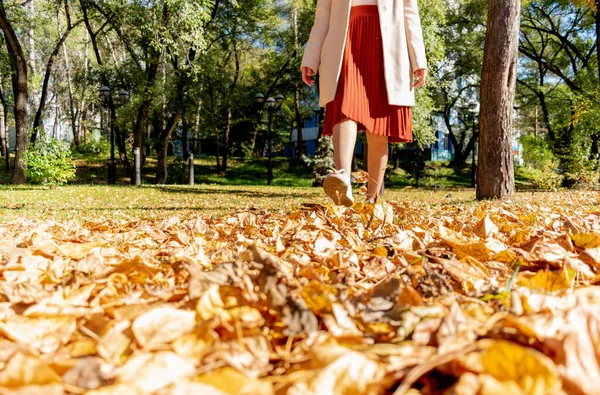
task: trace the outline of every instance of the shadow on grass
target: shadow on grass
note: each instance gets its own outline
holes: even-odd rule
[[[203,189],[199,188],[173,185],[174,186],[155,186],[154,188],[167,193],[184,193],[204,195],[219,194],[233,194],[248,197],[271,198],[275,198],[296,197],[298,198],[307,196],[305,194],[293,193],[281,193],[265,191],[252,191],[237,189]]]

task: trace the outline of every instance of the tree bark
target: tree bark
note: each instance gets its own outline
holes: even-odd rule
[[[84,66],[84,77],[82,91],[81,95],[81,99],[79,103],[79,108],[77,112],[77,132],[78,136],[83,137],[83,141],[88,144],[87,117],[87,106],[85,93],[87,89],[88,82],[89,66],[89,33],[86,28],[85,32],[84,57],[85,55]]]
[[[49,83],[53,69],[55,59],[63,45],[66,39],[75,26],[76,27],[83,21],[79,21],[74,25],[70,25],[61,37],[51,53],[47,63],[42,87],[40,101],[39,105],[34,118],[33,129],[30,142],[35,143],[39,130],[42,125],[42,118],[48,93]],[[68,66],[67,64],[67,71],[69,74]],[[69,86],[70,84],[70,76],[69,78]]]
[[[160,135],[158,148],[157,179],[157,184],[166,184],[168,176],[167,165],[167,152],[169,140],[181,117],[183,109],[179,108],[172,114],[166,124],[164,129]]]
[[[598,64],[598,80],[600,83],[600,0],[596,0],[596,49],[596,53]]]
[[[7,110],[4,104],[3,93],[0,88],[1,101],[0,110],[0,149],[1,155],[5,157],[10,154],[8,145],[7,136],[7,126],[5,120],[5,113]]]
[[[8,137],[8,106],[4,94],[5,90],[3,86],[4,85],[0,85],[0,102],[3,110],[2,117],[2,122],[4,131],[3,138],[3,144],[6,148],[5,163],[6,171],[10,171],[10,149]]]
[[[513,106],[515,91],[520,12],[520,0],[489,0],[489,5],[481,82],[481,94],[479,149],[479,163],[477,171],[477,186],[476,193],[477,199],[502,198],[510,196],[514,193],[514,171],[513,156],[511,152],[512,134]]]
[[[116,117],[116,108],[111,96],[108,97],[108,105],[110,113],[110,126],[114,131],[120,160],[125,170],[128,175],[132,174],[132,167],[127,156],[125,138],[117,126]],[[89,34],[92,45],[98,65],[102,67],[103,65],[102,59],[97,40],[97,36],[98,32],[93,32],[88,15],[88,0],[80,0],[80,4],[82,9],[83,19],[87,30]],[[101,80],[104,85],[109,87],[109,82],[105,73],[101,73]]]
[[[160,54],[155,49],[149,48],[150,53],[149,56],[150,61],[147,67],[146,74],[146,83],[144,89],[144,99],[138,108],[138,112],[134,129],[134,135],[133,148],[139,147],[140,149],[143,145],[144,134],[146,130],[148,121],[150,104],[152,103],[151,91],[156,79],[157,75]]]
[[[4,34],[8,53],[15,60],[11,64],[13,71],[12,82],[15,104],[14,111],[16,135],[15,159],[11,181],[14,184],[23,184],[27,181],[26,177],[27,159],[26,153],[28,145],[27,120],[27,102],[28,96],[27,73],[27,61],[18,37],[7,17],[5,8],[4,1],[0,0],[0,27]]]

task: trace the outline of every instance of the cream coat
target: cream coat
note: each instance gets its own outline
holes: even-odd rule
[[[417,0],[377,0],[382,37],[385,78],[389,105],[414,106],[413,74],[415,70],[427,68],[427,64],[418,9]],[[346,40],[351,4],[351,0],[318,0],[314,23],[305,50],[301,66],[306,66],[319,73],[319,102],[322,107],[334,99],[340,74],[343,55]]]

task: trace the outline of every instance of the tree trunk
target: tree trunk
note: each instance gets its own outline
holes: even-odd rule
[[[141,149],[143,145],[144,135],[147,129],[150,105],[152,101],[152,93],[151,91],[156,79],[157,75],[160,54],[155,49],[150,49],[150,55],[149,57],[150,61],[146,71],[146,81],[144,89],[144,98],[138,109],[138,112],[134,129],[133,149],[137,148]]]
[[[190,142],[189,133],[189,123],[184,115],[183,117],[182,115],[182,148],[183,158],[187,161],[189,157],[190,150],[189,149],[189,140]]]
[[[72,80],[71,75],[71,67],[70,63],[69,56],[64,39],[62,43],[63,54],[65,61],[66,70],[68,87],[69,99],[69,111],[72,131],[73,137],[73,143],[76,147],[79,146],[79,136],[77,128],[77,119],[74,99],[73,90]],[[57,20],[57,25],[60,35],[60,28],[59,17]]]
[[[26,176],[27,160],[26,153],[28,145],[27,120],[27,102],[28,96],[27,73],[27,65],[25,56],[18,37],[6,15],[4,1],[0,0],[0,27],[4,34],[7,50],[13,61],[11,64],[13,70],[12,81],[15,104],[14,111],[16,135],[15,159],[11,181],[14,184],[22,184],[26,183]]]
[[[177,125],[182,114],[181,107],[174,113],[173,113],[167,122],[164,129],[160,135],[158,149],[157,178],[156,177],[157,184],[166,184],[168,176],[167,167],[167,153],[168,145],[171,136]]]
[[[83,137],[83,142],[88,143],[87,123],[86,125],[87,118],[87,106],[85,94],[86,90],[87,90],[89,66],[89,33],[86,28],[85,32],[85,36],[84,53],[85,58],[84,63],[84,77],[81,98],[79,105],[79,109],[77,115],[77,132],[78,136]]]
[[[34,118],[33,129],[31,137],[31,142],[34,143],[40,130],[39,130],[42,125],[42,118],[46,102],[49,85],[49,81],[52,73],[55,59],[69,34],[73,29],[75,27],[81,23],[79,20],[74,26],[69,25],[66,31],[60,38],[49,57],[46,68],[41,93],[40,102]],[[67,56],[65,57],[67,64],[67,70],[70,92],[72,92],[70,82],[70,73]],[[59,34],[60,36],[60,26],[58,23]],[[71,104],[72,102],[72,96],[71,98]],[[66,55],[66,48],[65,53]]]
[[[513,156],[511,152],[512,134],[513,106],[515,91],[520,12],[520,0],[489,0],[489,5],[481,82],[481,99],[479,145],[479,165],[477,171],[477,187],[476,194],[478,199],[503,198],[510,196],[514,193],[514,173]]]
[[[596,43],[597,59],[598,69],[598,73],[599,83],[600,81],[600,0],[595,0],[595,29],[596,35],[595,39]]]
[[[0,100],[1,106],[3,110],[2,115],[3,141],[3,144],[6,148],[5,163],[6,171],[10,171],[10,149],[8,137],[8,107],[5,98],[4,94],[5,90],[4,87],[0,85]]]
[[[126,150],[125,137],[121,132],[117,126],[116,117],[116,109],[111,95],[108,99],[108,105],[110,113],[111,127],[114,131],[120,160],[125,170],[126,174],[130,175],[132,171],[131,164],[128,159]],[[92,28],[89,19],[87,6],[89,0],[80,0],[81,7],[83,16],[83,20],[90,37],[92,45],[98,65],[102,67],[103,65],[102,59],[97,40],[97,32],[95,33]],[[105,86],[109,86],[109,82],[105,73],[101,73],[100,77],[102,82]]]
[[[229,154],[230,146],[230,136],[232,116],[232,109],[233,95],[238,83],[240,71],[240,59],[237,46],[236,35],[234,30],[232,40],[233,50],[235,65],[235,69],[234,76],[231,86],[230,84],[229,95],[226,112],[226,124],[224,134],[224,150],[222,155],[223,159],[222,164],[222,170],[223,172],[227,171],[227,162]]]
[[[0,106],[0,151],[1,155],[5,157],[5,156],[9,155],[9,149],[7,139],[7,126],[5,122],[5,118],[6,106],[5,108],[3,97],[2,98],[2,102]],[[1,89],[0,91],[0,95],[4,95]]]

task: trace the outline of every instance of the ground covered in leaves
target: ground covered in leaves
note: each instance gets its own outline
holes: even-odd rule
[[[342,209],[314,203],[292,204],[281,211],[253,207],[217,217],[191,213],[151,219],[52,220],[19,218],[0,224],[0,394],[341,394],[528,394],[595,393],[600,386],[600,286],[600,211],[597,192],[519,194],[512,201],[454,204],[451,194],[435,201],[391,199],[377,205]]]

